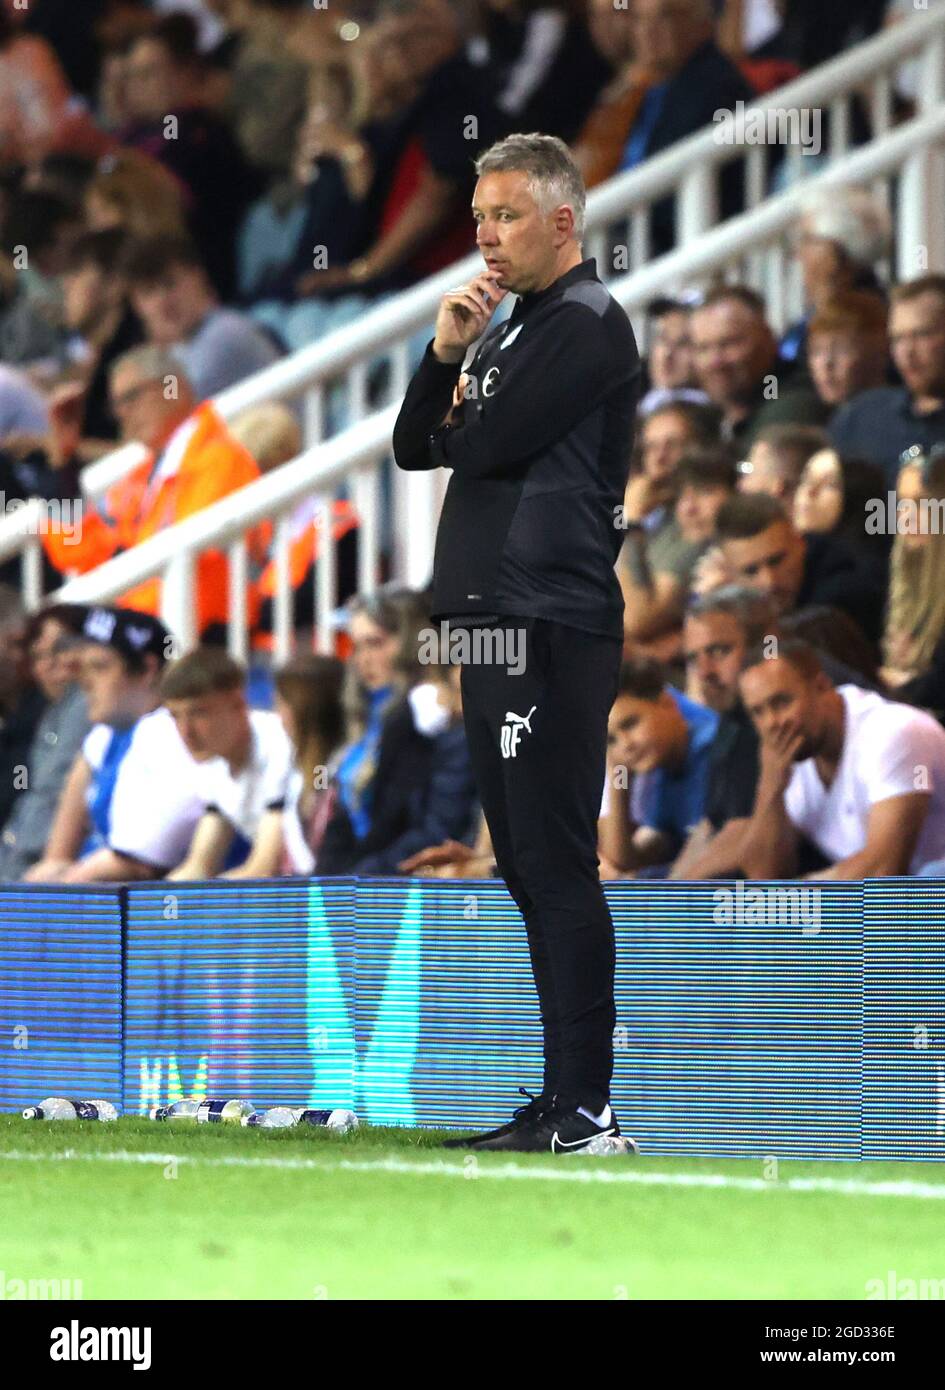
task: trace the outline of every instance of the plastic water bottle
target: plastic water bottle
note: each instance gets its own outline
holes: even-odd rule
[[[241,1122],[243,1126],[269,1128],[284,1128],[307,1124],[330,1128],[344,1133],[358,1125],[357,1115],[347,1110],[316,1110],[299,1107],[277,1106],[261,1112],[256,1112],[243,1116]]]
[[[22,1112],[22,1118],[33,1120],[75,1120],[77,1116],[77,1108],[73,1102],[64,1098],[51,1097],[41,1101],[39,1105],[26,1107]]]
[[[182,1100],[169,1105],[152,1107],[149,1112],[149,1116],[152,1120],[165,1121],[195,1120],[200,1103],[195,1100]]]
[[[197,1108],[196,1117],[197,1123],[217,1123],[221,1122],[238,1123],[246,1116],[254,1113],[255,1108],[250,1101],[237,1099],[233,1100],[203,1100]]]
[[[80,1101],[76,1107],[78,1118],[82,1120],[108,1122],[116,1121],[119,1116],[117,1108],[109,1101],[101,1099]]]

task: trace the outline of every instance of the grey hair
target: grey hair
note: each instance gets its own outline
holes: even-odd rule
[[[534,132],[527,134],[512,134],[497,142],[477,158],[474,165],[478,176],[488,173],[518,171],[527,173],[529,192],[544,216],[563,204],[571,208],[574,219],[574,239],[580,243],[584,237],[586,191],[582,174],[568,146],[558,137]]]
[[[760,641],[769,633],[776,622],[776,616],[770,598],[763,592],[746,585],[726,584],[694,599],[686,610],[686,616],[697,619],[721,612],[732,617],[744,628],[747,646],[751,646]]]
[[[146,344],[131,349],[120,355],[111,366],[109,375],[111,379],[121,370],[132,368],[146,381],[162,381],[169,377],[176,378],[180,386],[192,392],[192,386],[182,363],[172,350],[158,345]]]
[[[869,266],[888,255],[892,241],[892,224],[888,209],[867,187],[850,186],[811,193],[803,204],[802,219],[810,234],[835,242],[840,245],[850,260],[859,265]]]

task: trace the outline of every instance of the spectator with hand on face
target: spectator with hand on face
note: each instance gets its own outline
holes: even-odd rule
[[[742,844],[740,868],[751,879],[777,879],[795,876],[802,839],[813,843],[830,866],[807,877],[845,881],[916,873],[940,857],[945,839],[945,731],[930,715],[849,685],[834,688],[812,648],[801,642],[781,642],[776,655],[757,649],[747,655],[740,679],[741,697],[756,727],[761,746],[760,774],[753,813]]]

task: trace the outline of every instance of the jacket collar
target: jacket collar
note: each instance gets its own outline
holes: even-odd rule
[[[526,293],[518,297],[509,320],[517,322],[536,307],[561,294],[572,284],[584,280],[594,280],[598,278],[595,258],[591,257],[583,260],[559,277],[543,290]]]

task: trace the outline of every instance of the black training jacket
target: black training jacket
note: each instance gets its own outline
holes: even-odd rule
[[[503,615],[545,618],[608,636],[623,637],[623,600],[614,567],[624,534],[618,523],[628,475],[641,366],[629,318],[597,277],[594,259],[585,259],[544,290],[519,297],[508,319],[487,332],[466,372],[472,378],[456,426],[442,427],[462,367],[437,361],[430,342],[409,386],[392,435],[396,463],[406,471],[444,467],[453,469],[438,528],[433,575],[433,618]]]

